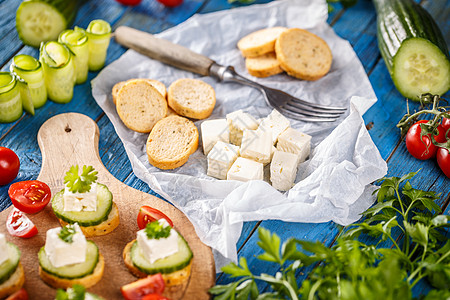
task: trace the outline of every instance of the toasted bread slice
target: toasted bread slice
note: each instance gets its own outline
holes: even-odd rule
[[[165,99],[167,96],[167,91],[165,85],[161,82],[157,80],[149,79],[142,79],[142,80],[146,80],[148,82],[158,90]],[[114,85],[112,91],[112,97],[114,104],[116,104],[117,98],[118,93],[121,87],[125,85],[128,82],[135,80],[139,80],[141,79],[129,79],[131,80],[123,81],[119,82]]]
[[[260,56],[252,58],[246,58],[246,67],[249,73],[253,76],[262,78],[278,74],[282,72],[279,61],[277,60],[275,52],[271,52]]]
[[[177,80],[170,85],[168,91],[168,105],[178,114],[189,118],[198,119],[204,119],[210,116],[214,108],[216,101],[215,92],[212,86],[200,80],[187,78]]]
[[[161,169],[174,169],[181,166],[186,163],[190,155],[195,152],[198,147],[199,132],[193,122],[181,116],[169,116],[159,121],[152,130],[147,140],[146,149],[150,164]]]
[[[244,37],[238,41],[237,46],[240,50],[244,57],[256,57],[274,51],[275,42],[279,35],[288,28],[282,27],[270,27],[272,28],[267,28],[256,31]]]
[[[158,121],[166,116],[167,112],[167,102],[160,92],[146,80],[133,80],[121,87],[117,95],[116,108],[119,116],[124,124],[129,128],[137,132],[148,133]]]
[[[0,299],[3,299],[21,289],[25,281],[25,276],[22,264],[21,265],[20,261],[16,269],[13,274],[9,277],[9,279],[4,282],[0,285]]]
[[[100,281],[103,275],[104,269],[104,265],[105,265],[103,256],[99,252],[99,259],[97,264],[93,272],[93,273],[81,278],[71,279],[60,278],[48,273],[39,266],[39,274],[41,278],[45,283],[54,288],[59,288],[66,289],[73,286],[73,285],[78,284],[83,285],[86,289],[94,285],[99,281]]]
[[[119,211],[117,205],[113,202],[113,206],[108,216],[108,219],[97,225],[93,226],[79,226],[85,237],[89,237],[100,236],[105,235],[111,232],[120,224]],[[58,219],[60,223],[64,228],[68,223],[60,219]]]
[[[332,61],[332,54],[330,49],[326,42],[316,35],[305,30],[297,28],[292,28],[281,33],[276,42],[275,47],[276,55],[282,69],[292,76],[304,80],[317,80],[327,74],[331,67]]]

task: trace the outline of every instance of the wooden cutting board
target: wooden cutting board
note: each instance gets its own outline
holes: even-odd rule
[[[109,173],[102,163],[98,152],[99,130],[96,123],[87,116],[76,113],[65,113],[53,117],[44,123],[38,133],[38,143],[42,153],[42,168],[37,179],[47,183],[51,189],[53,195],[64,187],[63,177],[72,165],[92,165],[98,172],[98,182],[106,185],[112,193],[114,202],[118,205],[120,214],[120,225],[111,233],[104,236],[89,238],[97,244],[105,259],[105,267],[104,274],[100,282],[87,290],[101,296],[105,299],[122,299],[120,287],[138,279],[129,273],[122,259],[122,251],[126,244],[136,238],[136,233],[139,229],[136,221],[139,208],[143,205],[148,205],[162,211],[173,221],[175,229],[184,236],[194,254],[191,277],[187,287],[184,291],[166,296],[172,299],[209,299],[208,289],[215,284],[215,267],[211,249],[201,242],[188,218],[180,211],[168,203],[158,198],[132,188],[121,182]],[[44,210],[34,215],[28,215],[35,224],[39,231],[38,235],[30,239],[21,239],[8,234],[5,226],[0,226],[0,232],[4,233],[8,240],[18,246],[21,251],[21,261],[24,267],[26,279],[25,287],[29,294],[31,299],[54,299],[56,291],[45,284],[38,275],[38,251],[45,243],[46,230],[60,226],[49,204]],[[0,222],[4,225],[12,206],[0,213]]]

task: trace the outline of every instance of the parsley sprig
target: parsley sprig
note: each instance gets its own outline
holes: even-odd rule
[[[172,228],[168,225],[162,224],[157,221],[152,221],[154,222],[147,223],[145,229],[144,229],[148,239],[155,239],[166,238],[170,236],[170,233]]]
[[[58,237],[62,240],[67,243],[71,243],[73,242],[73,238],[76,233],[76,231],[73,225],[67,225],[61,229],[58,235]]]
[[[222,268],[223,272],[231,277],[240,279],[226,285],[218,285],[210,289],[216,300],[235,299],[384,299],[412,299],[412,288],[422,280],[427,280],[434,288],[423,299],[448,299],[450,295],[450,242],[443,233],[446,227],[450,227],[450,216],[441,214],[441,208],[434,202],[441,196],[434,192],[414,189],[409,181],[416,173],[412,172],[402,177],[383,178],[377,192],[377,203],[364,213],[364,222],[353,224],[344,229],[334,246],[330,248],[319,242],[306,241],[292,238],[287,240],[282,244],[278,236],[261,227],[258,231],[258,246],[264,250],[258,259],[279,265],[279,271],[274,275],[264,274],[256,275],[249,268],[245,258],[241,257],[238,264],[232,263]],[[260,293],[257,282],[264,281],[270,285],[271,290]],[[309,273],[308,277],[298,287],[296,276],[301,273]],[[399,243],[399,236],[405,236],[403,243]]]
[[[81,175],[79,175],[79,169],[78,165],[76,165],[71,167],[64,178],[64,182],[67,186],[71,192],[75,193],[77,192],[82,193],[89,192],[91,188],[91,184],[97,180],[97,176],[98,172],[91,166],[83,166]]]

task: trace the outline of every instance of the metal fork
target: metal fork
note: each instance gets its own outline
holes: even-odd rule
[[[336,120],[341,114],[345,112],[346,108],[327,106],[312,103],[299,99],[279,90],[270,88],[250,80],[236,73],[233,67],[220,65],[206,56],[196,53],[184,47],[163,39],[158,38],[148,33],[124,26],[119,26],[115,31],[114,36],[117,42],[122,45],[152,58],[181,69],[199,74],[205,76],[210,76],[215,78],[220,81],[229,82],[235,82],[251,86],[260,90],[264,96],[266,103],[288,117],[298,120],[310,122],[331,122]]]

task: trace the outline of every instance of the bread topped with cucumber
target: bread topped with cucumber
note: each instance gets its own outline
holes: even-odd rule
[[[5,235],[0,232],[0,300],[14,293],[19,290],[23,286],[25,279],[24,271],[21,263],[20,262],[20,258],[21,254],[19,249],[13,244],[9,242],[6,242]]]
[[[73,286],[76,284],[82,285],[87,288],[96,284],[102,277],[104,269],[104,259],[95,243],[91,241],[87,241],[78,224],[72,224],[62,228],[58,227],[47,231],[45,245],[38,251],[39,267],[39,274],[42,280],[53,288],[60,288],[65,289]]]
[[[125,264],[131,273],[138,277],[144,277],[154,274],[161,273],[165,283],[166,289],[173,292],[175,290],[184,290],[187,285],[191,273],[191,269],[193,254],[185,239],[174,229],[173,229],[165,219],[160,219],[155,221],[148,223],[145,228],[137,232],[137,238],[126,245],[123,252],[123,256]]]
[[[78,165],[71,167],[64,178],[65,188],[54,195],[51,202],[53,211],[60,222],[62,226],[77,223],[86,237],[99,236],[107,234],[113,231],[120,223],[118,207],[113,201],[113,195],[105,185],[96,182],[97,178],[97,173],[92,166],[83,166],[81,173],[80,175]]]

